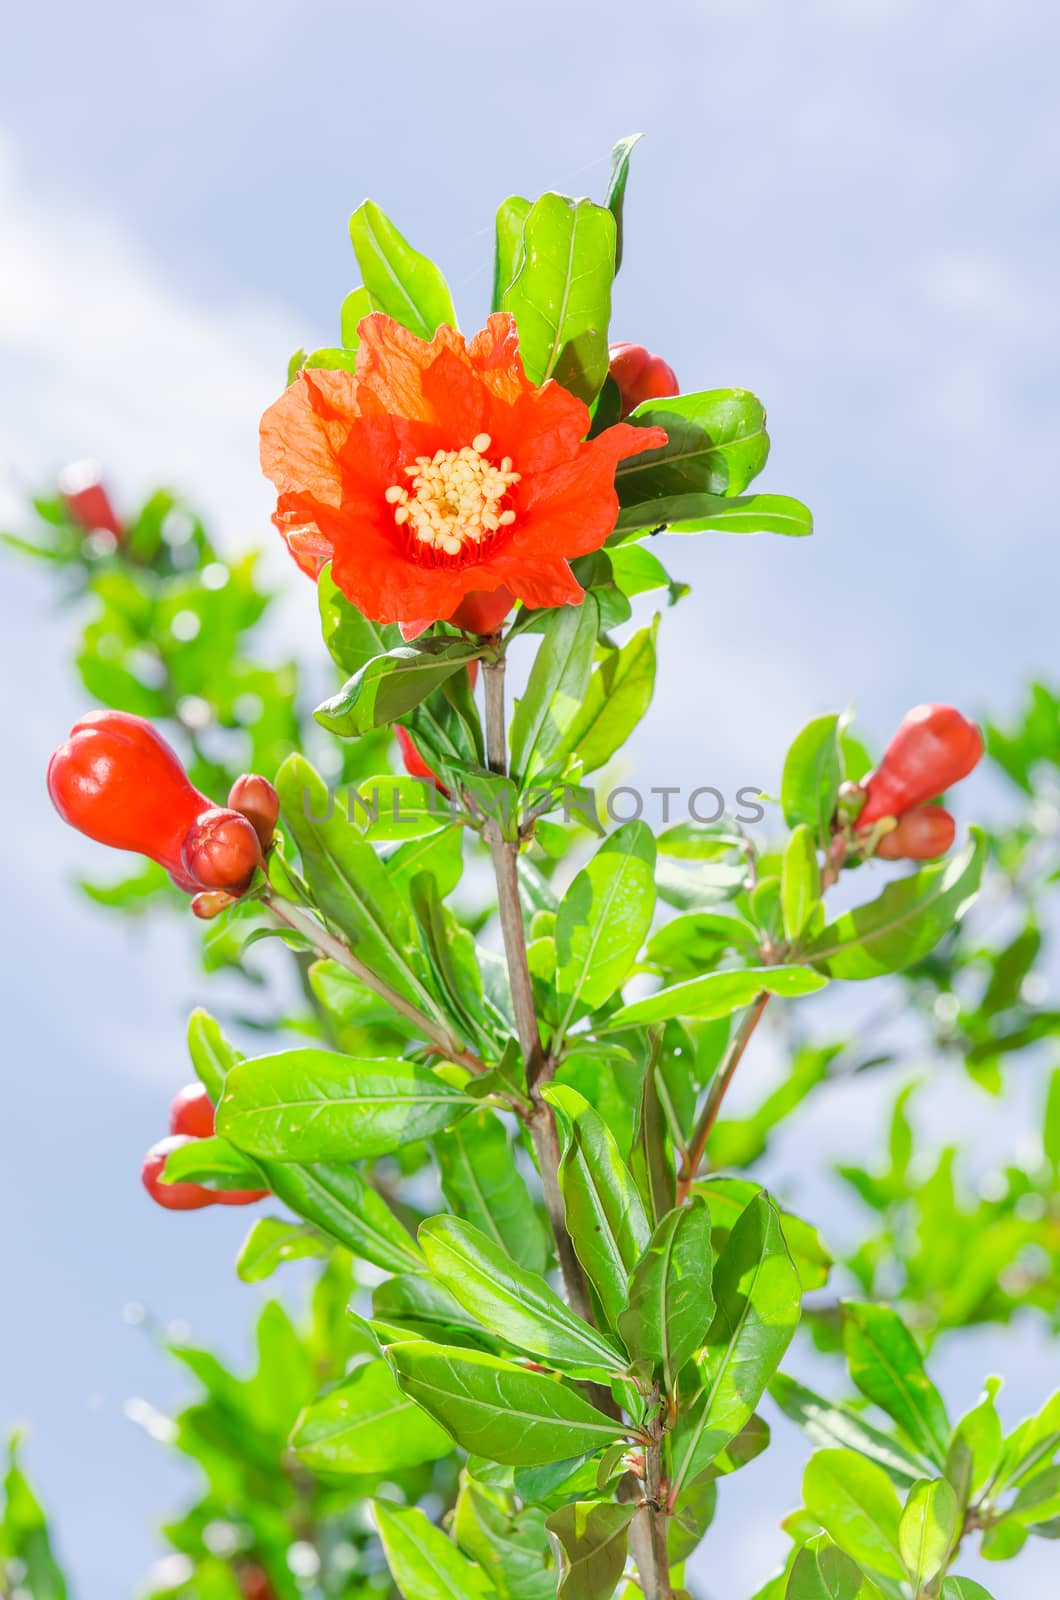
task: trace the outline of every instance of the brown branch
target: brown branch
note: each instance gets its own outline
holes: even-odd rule
[[[314,918],[299,907],[268,895],[261,902],[277,921],[306,937],[320,956],[333,960],[358,979],[442,1051],[446,1057],[476,1073],[482,1073],[489,1069],[481,1058],[463,1047],[445,1025],[429,1017],[366,966],[343,942],[330,933]]]
[[[711,1132],[717,1120],[723,1101],[744,1053],[771,997],[768,991],[762,991],[748,1008],[724,1055],[708,1092],[707,1098],[683,1158],[678,1176],[677,1199],[681,1204],[686,1200],[702,1159]]]

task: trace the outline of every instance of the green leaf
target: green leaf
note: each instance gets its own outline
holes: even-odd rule
[[[611,149],[611,165],[605,203],[614,216],[616,229],[615,252],[615,274],[619,270],[622,261],[623,241],[623,220],[624,200],[632,151],[644,134],[639,133],[619,139]]]
[[[661,1070],[659,1064],[650,1059],[644,1076],[635,1122],[629,1166],[645,1204],[649,1222],[653,1225],[659,1222],[676,1204],[676,1177],[674,1161],[667,1143],[667,1121],[659,1089]]]
[[[565,1144],[559,1170],[559,1183],[564,1202],[567,1227],[580,1261],[598,1295],[609,1325],[614,1327],[627,1302],[628,1280],[649,1243],[651,1231],[639,1192],[607,1125],[580,1094],[565,1085],[550,1085],[542,1091],[545,1099],[561,1116]]]
[[[66,1581],[53,1552],[46,1514],[18,1462],[19,1437],[16,1433],[9,1442],[7,1470],[3,1482],[3,1499],[0,1503],[0,1582],[13,1597],[21,1592],[30,1600],[68,1600]],[[14,1587],[7,1590],[9,1576]]]
[[[805,949],[804,957],[825,969],[830,977],[859,980],[903,970],[922,959],[961,919],[977,894],[987,851],[985,836],[974,828],[969,844],[953,858],[891,882],[878,899],[842,915]]]
[[[275,779],[286,825],[300,850],[303,871],[311,889],[315,906],[352,946],[356,954],[373,973],[434,1018],[441,1020],[439,1004],[409,960],[414,944],[408,908],[373,849],[351,823],[321,777],[301,755],[292,755],[283,763]]]
[[[390,1153],[451,1125],[474,1100],[436,1074],[400,1058],[363,1060],[319,1049],[305,1048],[246,1060],[230,1072],[217,1114],[218,1131],[246,1153],[283,1162],[356,1159]]]
[[[644,958],[647,963],[675,979],[702,975],[704,969],[716,965],[721,956],[730,949],[752,954],[757,954],[758,938],[754,929],[740,917],[724,912],[691,912],[673,919],[654,932],[648,942]]]
[[[524,226],[531,209],[531,202],[523,197],[512,195],[500,204],[496,217],[493,289],[491,304],[493,311],[499,311],[503,308],[504,295],[512,283],[520,266],[523,250],[523,238]]]
[[[435,264],[413,249],[376,204],[366,199],[349,220],[351,240],[373,307],[392,317],[421,339],[430,340],[441,323],[457,328],[456,316],[445,279]]]
[[[648,1247],[629,1280],[629,1307],[618,1316],[619,1331],[633,1360],[647,1360],[660,1372],[667,1390],[672,1390],[682,1368],[704,1341],[716,1311],[712,1289],[713,1259],[710,1212],[700,1196],[687,1205],[670,1211],[656,1227]]]
[[[807,827],[818,847],[825,848],[830,841],[832,819],[835,812],[842,775],[842,765],[839,741],[840,719],[835,713],[813,719],[796,737],[786,756],[781,784],[781,803],[786,822],[791,828]]]
[[[864,1576],[855,1562],[824,1534],[812,1538],[796,1553],[785,1586],[783,1578],[775,1600],[839,1600],[882,1600],[879,1589]],[[774,1600],[772,1589],[768,1588],[755,1600]]]
[[[356,352],[336,347],[323,347],[307,355],[302,364],[305,368],[314,369],[356,371]]]
[[[976,1406],[961,1418],[954,1429],[947,1456],[946,1475],[955,1488],[963,1487],[965,1491],[960,1497],[963,1506],[992,1480],[1002,1457],[1003,1439],[1001,1423],[994,1397],[999,1386],[997,1380],[989,1380],[987,1389]]]
[[[635,427],[663,427],[668,442],[659,449],[644,451],[619,463],[616,472],[616,487],[623,512],[633,514],[638,525],[649,526],[670,520],[668,510],[691,496],[736,497],[763,468],[770,450],[763,406],[747,391],[726,389],[643,401],[626,420]]]
[[[401,1388],[445,1427],[462,1449],[506,1465],[542,1465],[596,1450],[621,1436],[624,1428],[557,1380],[485,1354],[419,1341],[392,1345],[387,1353]]]
[[[590,678],[582,700],[567,731],[567,742],[584,775],[599,769],[622,747],[647,710],[653,694],[656,674],[656,639],[659,622],[657,617],[652,625],[635,634],[619,650],[609,650]]]
[[[781,879],[781,904],[785,937],[793,943],[797,942],[807,930],[820,902],[821,878],[814,833],[806,824],[800,824],[792,830],[784,852]]]
[[[202,1008],[196,1008],[189,1018],[187,1035],[189,1052],[194,1068],[208,1095],[215,1104],[221,1098],[227,1073],[243,1057],[224,1038],[219,1023]]]
[[[454,1523],[455,1536],[461,1548],[481,1565],[491,1578],[503,1600],[555,1600],[556,1578],[549,1551],[543,1511],[530,1505],[516,1512],[507,1508],[508,1496],[476,1481],[469,1473],[464,1473],[457,1502]]]
[[[624,824],[605,840],[588,864],[575,876],[560,905],[556,922],[557,969],[555,983],[563,1016],[555,1036],[562,1039],[581,1007],[591,1011],[611,997],[627,977],[651,925],[655,903],[655,840],[649,827],[642,820]]]
[[[774,966],[727,970],[684,981],[622,1007],[607,1020],[607,1031],[615,1031],[632,1025],[662,1021],[675,1017],[717,1018],[729,1015],[751,1003],[763,992],[787,998],[799,997],[822,988],[827,980],[807,982],[807,978],[821,979],[821,974],[810,974],[807,969],[797,966]]]
[[[354,676],[373,659],[386,653],[403,643],[398,625],[383,625],[370,621],[348,601],[333,580],[331,562],[322,569],[318,582],[318,599],[324,643],[335,662],[347,676]]]
[[[586,200],[575,200],[549,192],[533,203],[523,226],[523,252],[515,278],[503,295],[502,307],[514,315],[519,333],[520,350],[529,379],[538,384],[551,377],[588,404],[596,395],[608,373],[608,327],[611,309],[611,285],[615,270],[616,224],[611,212]]]
[[[300,1165],[286,1162],[262,1163],[267,1183],[275,1197],[348,1249],[353,1255],[391,1272],[424,1266],[416,1243],[391,1211],[382,1197],[349,1163]]]
[[[849,1450],[822,1450],[815,1453],[806,1466],[803,1482],[803,1498],[807,1509],[850,1558],[886,1576],[898,1579],[905,1577],[905,1566],[899,1544],[901,1506],[896,1490],[884,1470],[862,1456]]]
[[[944,1578],[941,1591],[941,1600],[994,1600],[985,1588],[974,1580],[958,1576]]]
[[[271,1276],[282,1263],[299,1259],[327,1257],[331,1254],[331,1245],[312,1224],[296,1223],[273,1217],[263,1217],[254,1222],[236,1260],[236,1273],[243,1282],[252,1283],[259,1282]]]
[[[399,1390],[388,1364],[378,1359],[358,1366],[349,1377],[323,1394],[301,1413],[289,1441],[301,1460],[315,1472],[342,1474],[372,1474],[396,1471],[446,1457],[453,1449],[453,1440],[435,1421]]]
[[[376,774],[349,787],[348,795],[350,821],[364,828],[366,837],[375,842],[405,841],[432,835],[453,825],[454,809],[429,780],[388,774]]]
[[[792,1338],[801,1311],[801,1285],[785,1243],[777,1210],[768,1194],[761,1190],[735,1223],[714,1271],[713,1290],[717,1308],[698,1361],[702,1390],[674,1437],[675,1480],[678,1488],[699,1476],[747,1423]]]
[[[569,1309],[542,1277],[519,1266],[506,1252],[469,1223],[454,1217],[440,1216],[426,1221],[419,1229],[418,1240],[434,1277],[500,1341],[539,1358],[550,1367],[570,1371],[574,1376],[595,1378],[623,1372],[628,1364],[624,1354]]]
[[[1060,1464],[1045,1469],[1024,1482],[1008,1512],[1025,1524],[1033,1525],[1050,1521],[1060,1515]]]
[[[922,1480],[915,1485],[902,1512],[898,1535],[900,1549],[907,1571],[917,1591],[932,1580],[945,1565],[957,1533],[960,1518],[957,1498],[951,1485],[943,1478],[932,1480]]]
[[[556,1541],[562,1554],[557,1594],[560,1600],[610,1600],[621,1577],[626,1562],[629,1524],[636,1513],[635,1505],[592,1502],[573,1502],[555,1511],[547,1518],[545,1526]]]
[[[345,350],[355,352],[360,345],[359,323],[374,310],[379,308],[374,306],[369,292],[364,286],[358,286],[345,296],[340,309],[340,317],[341,343]]]
[[[412,645],[399,646],[369,661],[332,696],[315,709],[314,715],[317,721],[331,732],[346,738],[365,735],[376,728],[387,726],[404,717],[450,678],[482,654],[482,646],[462,639],[430,637]]]
[[[162,1177],[162,1183],[189,1182],[205,1185],[219,1192],[261,1189],[261,1172],[258,1166],[222,1137],[198,1138],[174,1150],[167,1156]]]
[[[417,1507],[403,1508],[377,1498],[373,1503],[376,1524],[393,1580],[404,1600],[489,1600],[495,1591],[483,1571],[467,1559],[445,1535]]]
[[[519,1173],[503,1122],[492,1111],[486,1110],[462,1119],[453,1129],[437,1136],[434,1142],[443,1194],[451,1209],[474,1225],[504,1251],[531,1272],[543,1272],[548,1254],[547,1238],[523,1178]]]
[[[851,1377],[859,1389],[903,1428],[915,1446],[940,1468],[944,1465],[950,1436],[950,1426],[943,1401],[924,1370],[920,1351],[897,1313],[886,1306],[849,1301],[842,1304],[843,1341]]]
[[[789,1252],[796,1266],[804,1292],[824,1286],[832,1260],[816,1228],[788,1211],[779,1210],[782,1233]],[[696,1184],[693,1190],[705,1199],[710,1209],[715,1230],[729,1231],[760,1191],[758,1185],[747,1179],[724,1177],[711,1177]]]
[[[567,735],[583,703],[591,670],[598,625],[598,612],[595,598],[588,593],[580,606],[564,606],[550,613],[522,698],[518,700],[512,717],[510,735],[512,771],[524,787],[551,764],[567,742]]]
[[[999,1470],[999,1481],[1005,1486],[1020,1482],[1050,1462],[1060,1447],[1060,1389],[1046,1401],[1039,1412],[1021,1422],[1006,1439],[1002,1465]]]
[[[904,1489],[910,1488],[923,1474],[923,1464],[898,1442],[866,1422],[859,1412],[841,1404],[833,1403],[815,1393],[784,1373],[777,1373],[769,1385],[769,1393],[785,1415],[802,1427],[812,1441],[819,1445],[854,1450],[881,1466],[895,1484]]]
[[[813,518],[807,507],[791,497],[769,494],[755,494],[729,497],[697,491],[621,507],[611,539],[617,541],[642,530],[664,529],[670,533],[687,534],[710,531],[743,536],[770,533],[791,537],[805,537],[813,533]]]

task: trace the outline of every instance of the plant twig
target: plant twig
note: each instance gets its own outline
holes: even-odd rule
[[[542,1049],[530,974],[518,882],[518,841],[506,839],[497,819],[490,817],[484,830],[491,850],[498,897],[498,906],[518,1038],[523,1053],[527,1087],[534,1107],[527,1121],[541,1176],[545,1204],[570,1307],[586,1321],[594,1321],[587,1283],[566,1226],[564,1206],[559,1186],[560,1145],[553,1111],[540,1097],[540,1088],[554,1072],[554,1064]],[[507,746],[504,703],[504,656],[482,662],[485,692],[487,759],[491,772],[507,776]]]
[[[708,1092],[707,1098],[683,1158],[678,1176],[677,1199],[681,1204],[686,1200],[702,1159],[711,1132],[717,1120],[723,1101],[748,1044],[770,1000],[769,991],[762,991],[748,1008],[727,1048]]]
[[[274,919],[306,937],[319,955],[334,961],[357,978],[442,1051],[446,1057],[476,1073],[482,1073],[489,1069],[481,1058],[463,1047],[444,1025],[429,1017],[373,972],[340,940],[326,930],[313,916],[289,902],[268,895],[261,901]]]
[[[645,1600],[672,1600],[668,1546],[668,1516],[663,1506],[662,1451],[663,1428],[661,1419],[659,1387],[656,1383],[653,1396],[654,1409],[650,1424],[650,1438],[644,1449],[644,1503],[630,1524],[630,1546],[640,1575]]]

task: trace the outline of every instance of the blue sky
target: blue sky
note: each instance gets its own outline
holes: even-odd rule
[[[762,486],[806,498],[818,517],[813,541],[673,539],[663,555],[695,592],[666,623],[658,702],[635,751],[638,773],[660,783],[774,784],[785,741],[815,711],[853,700],[878,739],[909,704],[925,697],[1008,711],[1029,673],[1055,671],[1056,503],[1057,234],[1060,120],[1054,85],[1060,21],[1041,4],[894,0],[564,3],[361,6],[279,0],[147,6],[23,7],[0,63],[0,508],[11,519],[23,491],[76,455],[97,455],[130,496],[164,477],[192,493],[233,544],[268,540],[268,498],[256,467],[256,418],[278,390],[289,351],[334,338],[339,300],[355,281],[345,218],[368,192],[447,269],[466,326],[486,310],[493,205],[510,191],[602,192],[612,138],[644,128],[630,189],[626,255],[612,328],[671,357],[686,388],[746,385],[768,404],[775,450]],[[80,903],[68,879],[100,868],[97,852],[58,825],[41,802],[45,758],[82,706],[65,666],[69,633],[41,576],[4,561],[0,691],[8,736],[7,1021],[3,1194],[5,1284],[16,1305],[0,1332],[0,1417],[33,1421],[32,1461],[58,1511],[83,1600],[128,1593],[157,1550],[150,1524],[172,1508],[183,1480],[122,1416],[129,1394],[168,1403],[177,1390],[144,1336],[122,1325],[122,1305],[135,1300],[240,1352],[254,1295],[231,1277],[239,1216],[174,1219],[141,1204],[135,1173],[184,1069],[182,1019],[202,993],[182,928],[130,932]],[[797,1495],[798,1440],[726,1498],[736,1524],[711,1536],[720,1594],[748,1593],[768,1570],[778,1516]],[[954,1407],[971,1401],[981,1371],[1012,1369],[1012,1414],[1050,1386],[1048,1352],[1028,1329],[976,1337],[950,1374]],[[848,1149],[851,1106],[836,1095],[799,1132],[818,1157]],[[292,587],[285,625],[309,659],[317,647],[309,589],[277,555],[275,572]],[[997,1600],[1023,1595],[1047,1569],[1030,1558],[989,1574]],[[989,1144],[991,1110],[972,1091],[946,1101]]]

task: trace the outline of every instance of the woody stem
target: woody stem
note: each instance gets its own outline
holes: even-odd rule
[[[310,914],[289,902],[267,895],[262,902],[276,921],[304,936],[320,956],[334,961],[358,979],[370,990],[385,1001],[420,1033],[438,1047],[447,1058],[466,1067],[472,1072],[481,1073],[486,1070],[485,1063],[474,1053],[464,1048],[443,1024],[426,1015],[367,967],[343,942],[330,933]]]
[[[533,1107],[528,1124],[541,1175],[544,1199],[569,1303],[584,1320],[592,1321],[592,1308],[585,1277],[566,1226],[564,1206],[558,1180],[560,1145],[553,1111],[541,1097],[540,1088],[552,1075],[555,1065],[542,1049],[528,959],[518,880],[518,839],[506,838],[502,817],[488,816],[483,830],[491,851],[498,898],[498,908],[519,1043],[523,1054],[527,1086]],[[507,776],[507,745],[504,696],[504,656],[483,662],[487,758],[490,770],[500,776]]]

